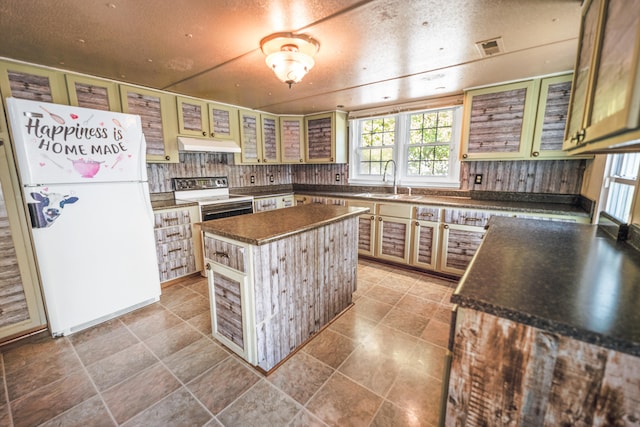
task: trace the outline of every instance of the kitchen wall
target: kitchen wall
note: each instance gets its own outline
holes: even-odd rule
[[[310,185],[348,185],[348,164],[265,165],[235,165],[233,155],[217,153],[180,153],[180,164],[147,164],[151,193],[173,191],[171,179],[177,177],[228,176],[230,188],[258,186],[301,184]],[[563,194],[580,194],[587,160],[545,160],[543,161],[498,161],[464,162],[461,168],[461,189],[466,190]],[[480,185],[474,183],[476,174],[483,174],[483,179]],[[255,183],[251,184],[251,176],[254,176]]]

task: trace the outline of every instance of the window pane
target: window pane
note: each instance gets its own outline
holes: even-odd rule
[[[606,211],[614,217],[624,222],[628,222],[629,218],[634,191],[634,186],[620,183],[614,182],[610,184],[609,196]]]
[[[452,137],[452,128],[450,127],[445,127],[443,128],[439,128],[437,134],[437,141],[440,142],[450,142]]]

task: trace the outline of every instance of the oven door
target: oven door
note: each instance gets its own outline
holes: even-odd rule
[[[245,200],[243,201],[238,201],[234,202],[228,201],[222,203],[218,203],[203,205],[201,207],[201,211],[202,221],[207,221],[222,218],[253,213],[253,204],[252,200]]]

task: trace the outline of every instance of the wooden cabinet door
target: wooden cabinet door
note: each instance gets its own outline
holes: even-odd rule
[[[260,123],[260,114],[246,110],[240,110],[239,114],[240,120],[240,138],[241,152],[239,156],[241,164],[262,164],[262,135]]]
[[[260,118],[261,119],[262,139],[262,149],[263,163],[280,163],[281,159],[280,151],[280,138],[278,122],[278,118],[277,116],[262,114]]]
[[[0,91],[3,98],[9,97],[61,104],[68,104],[67,89],[63,72],[8,62],[0,62]]]
[[[335,117],[333,113],[323,114],[305,117],[306,151],[306,162],[313,163],[331,163],[335,161],[334,129],[335,127]]]
[[[36,271],[35,258],[29,243],[28,218],[21,203],[16,202],[20,197],[15,165],[11,154],[0,137],[0,252],[2,256],[0,262],[0,341],[46,326],[46,319]]]
[[[511,159],[527,157],[534,125],[539,83],[539,79],[526,81],[469,91],[465,94],[463,126],[463,137],[461,147],[461,155],[464,160],[483,159]]]
[[[568,156],[562,149],[563,145],[569,105],[571,94],[572,74],[542,79],[541,83],[540,92],[531,151],[531,156],[535,158],[564,158]]]
[[[442,255],[440,269],[443,272],[462,275],[471,261],[480,244],[485,231],[483,227],[454,224],[442,224]]]
[[[234,107],[213,103],[208,103],[210,136],[219,139],[226,139],[236,141],[238,141],[239,129],[239,121],[238,109]]]
[[[303,117],[279,117],[281,145],[281,159],[283,163],[300,163],[304,162],[304,146],[303,142],[304,138],[303,125]]]
[[[411,264],[423,268],[434,270],[437,268],[437,264],[439,245],[439,225],[437,222],[414,220],[412,224],[412,242],[413,246]]]
[[[245,302],[243,290],[246,286],[246,276],[236,271],[209,261],[207,265],[209,270],[208,276],[213,336],[221,341],[229,348],[244,357],[247,349],[246,331],[247,325],[244,318]]]
[[[147,162],[175,163],[179,162],[177,143],[177,120],[176,101],[174,96],[169,94],[121,84],[120,91],[123,112],[140,115],[147,148]]]
[[[408,264],[410,251],[409,243],[411,227],[411,220],[409,219],[390,217],[379,215],[377,218],[377,244],[375,256],[379,258],[406,264]]]
[[[283,208],[290,207],[294,206],[295,201],[293,195],[289,195],[287,196],[283,196],[278,199],[278,208]]]
[[[254,199],[254,211],[257,212],[272,210],[278,209],[278,197],[268,197],[266,198],[258,198]]]
[[[66,74],[66,79],[70,105],[73,105],[81,107],[107,111],[121,111],[121,104],[118,89],[118,85],[114,82],[75,75],[71,74]]]
[[[178,127],[180,135],[184,135],[200,137],[205,137],[209,136],[209,131],[208,106],[206,102],[199,100],[185,97],[177,96]]]
[[[594,70],[592,103],[585,136],[586,140],[594,140],[631,129],[637,129],[640,125],[640,11],[640,0],[625,1],[619,0],[606,0],[604,4],[600,46],[598,50],[597,68]]]

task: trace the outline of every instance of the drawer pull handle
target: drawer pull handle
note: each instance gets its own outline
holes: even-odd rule
[[[178,232],[176,233],[167,234],[166,236],[167,238],[179,236],[181,236],[181,233]]]
[[[220,252],[216,251],[213,256],[225,258],[229,259],[229,257],[228,253],[224,252]]]
[[[421,217],[432,217],[435,215],[432,213],[422,213],[417,216]]]
[[[474,222],[481,221],[482,221],[482,218],[477,218],[469,217],[465,217],[467,218],[463,218],[463,220],[468,221]]]
[[[184,266],[179,266],[169,269],[172,271],[174,271],[182,269],[186,267],[187,266],[182,265]]]
[[[168,253],[178,252],[183,250],[183,248],[178,248],[170,250],[169,249]]]
[[[180,220],[177,218],[163,218],[163,222],[169,223],[170,222],[177,222]]]

